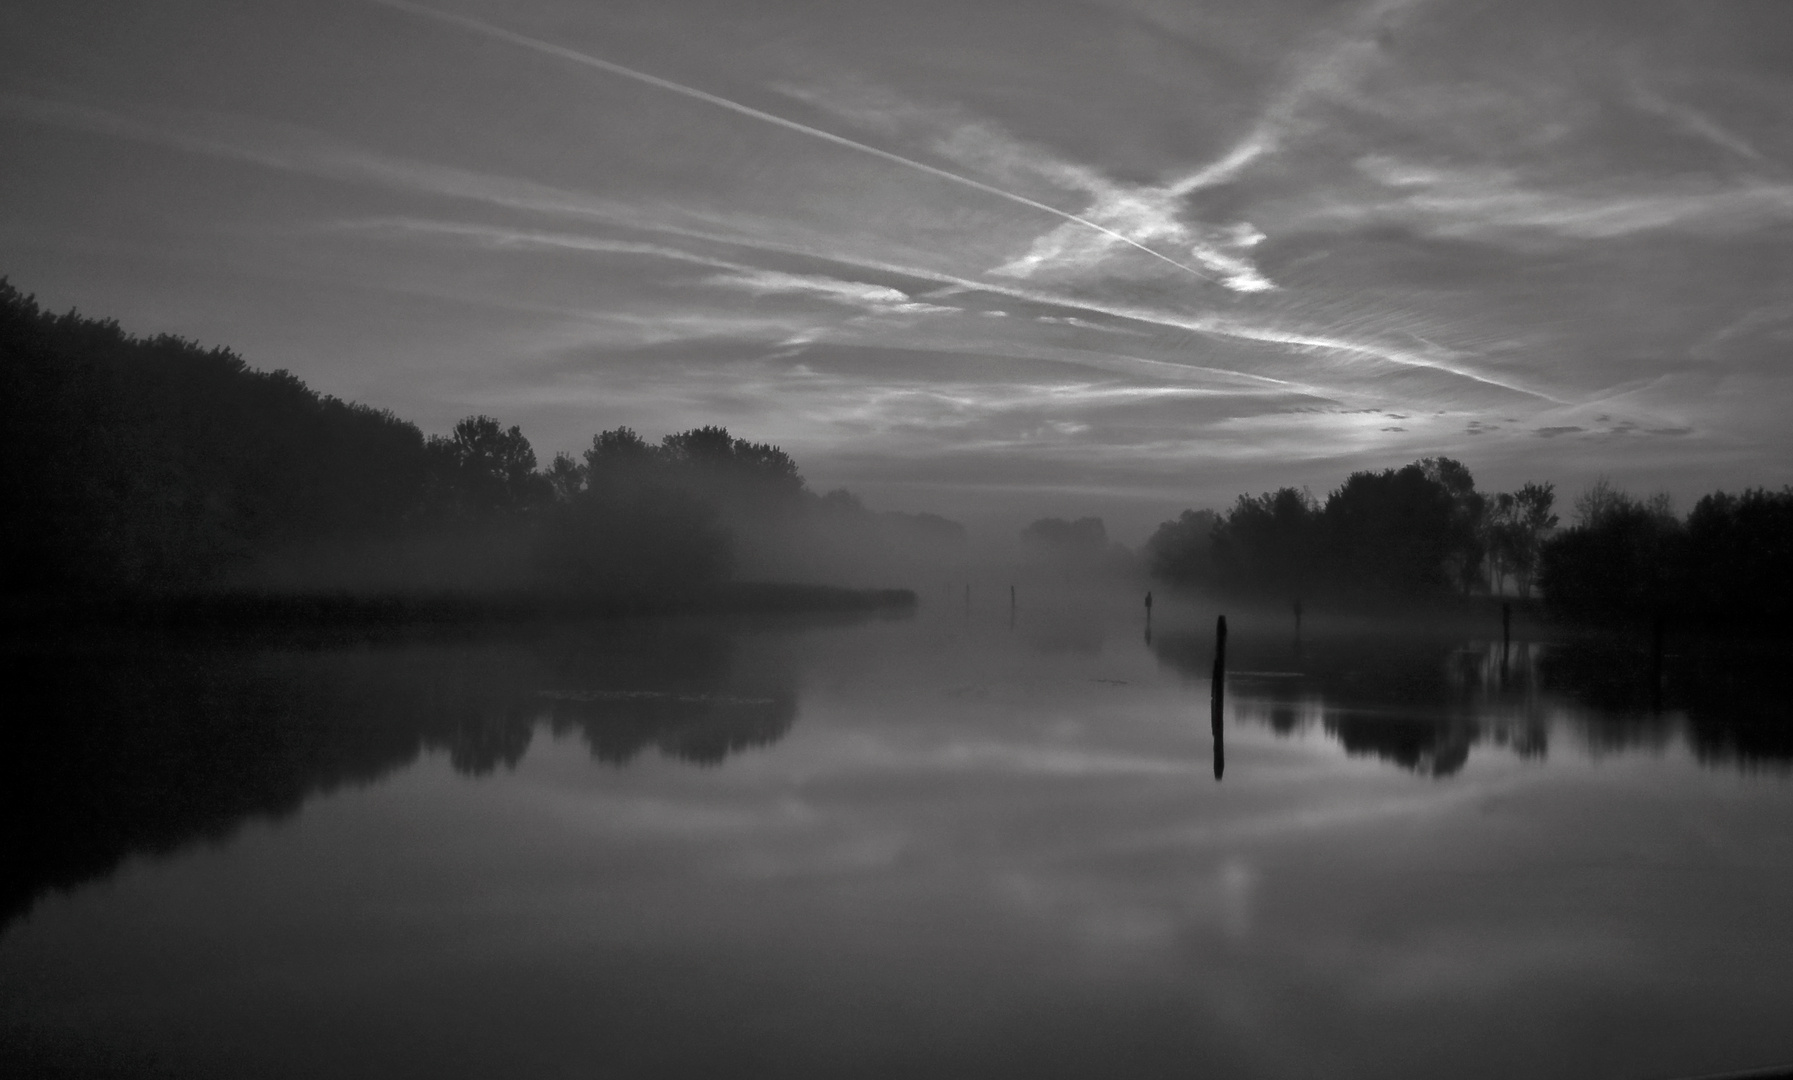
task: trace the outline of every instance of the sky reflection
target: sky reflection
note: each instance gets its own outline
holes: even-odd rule
[[[1226,780],[1212,780],[1205,674],[1185,672],[1209,614],[1162,603],[1153,646],[1142,643],[1130,603],[1034,608],[1023,598],[1014,624],[948,604],[908,620],[834,628],[642,626],[627,634],[387,643],[346,668],[327,651],[258,662],[255,685],[298,687],[318,720],[347,707],[346,737],[379,713],[423,726],[405,751],[367,759],[359,785],[321,787],[327,752],[294,762],[304,810],[179,833],[171,823],[153,848],[123,836],[104,883],[43,894],[0,936],[0,1026],[54,1058],[106,1046],[201,1074],[539,1073],[592,1067],[638,1077],[771,1069],[787,1075],[1081,1075],[1118,1068],[1149,1077],[1216,1068],[1239,1076],[1668,1075],[1757,1064],[1793,1054],[1773,1011],[1793,988],[1793,939],[1780,916],[1793,891],[1784,776],[1701,752],[1698,705],[1665,709],[1669,739],[1613,740],[1628,713],[1600,710],[1615,690],[1580,691],[1544,641],[1509,653],[1505,683],[1485,644],[1417,630],[1378,637],[1310,613],[1297,670],[1290,626],[1235,616]],[[476,769],[448,717],[476,683],[533,738]],[[1354,745],[1361,716],[1418,730],[1430,756],[1406,757],[1410,737]],[[453,669],[471,676],[423,711],[391,710]],[[696,721],[743,733],[695,755],[683,733]],[[1537,725],[1543,741],[1499,741]],[[610,726],[632,750],[610,755]],[[556,714],[570,700],[599,710]]]

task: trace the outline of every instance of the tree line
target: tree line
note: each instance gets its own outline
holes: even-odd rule
[[[172,336],[134,337],[113,321],[50,312],[0,278],[0,498],[9,509],[0,528],[0,596],[184,595],[208,590],[541,591],[623,595],[699,589],[728,578],[739,565],[743,537],[757,531],[789,541],[820,523],[963,542],[963,528],[930,515],[874,514],[846,491],[815,495],[784,451],[707,425],[648,442],[627,427],[599,432],[579,457],[559,453],[543,467],[522,431],[483,414],[464,418],[447,435],[431,436],[391,413],[316,392],[287,371],[256,371],[234,352]]]
[[[1639,500],[1602,481],[1576,501],[1572,523],[1562,526],[1550,482],[1527,482],[1511,492],[1478,492],[1469,469],[1455,460],[1438,456],[1393,469],[1353,473],[1323,501],[1292,486],[1255,496],[1242,494],[1226,512],[1191,510],[1160,526],[1145,546],[1151,573],[1171,583],[1260,596],[1356,599],[1491,595],[1540,598],[1554,613],[1581,618],[1687,618],[1763,622],[1793,617],[1793,488],[1707,494],[1684,519],[1674,514],[1665,495]]]

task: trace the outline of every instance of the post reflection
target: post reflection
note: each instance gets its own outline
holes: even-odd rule
[[[1420,774],[1446,778],[1463,770],[1475,746],[1500,747],[1523,758],[1545,758],[1553,729],[1566,731],[1593,749],[1605,751],[1658,747],[1682,737],[1704,764],[1793,773],[1793,731],[1783,720],[1784,703],[1793,693],[1793,675],[1776,645],[1733,641],[1687,642],[1667,651],[1649,637],[1636,640],[1611,636],[1544,642],[1516,637],[1504,619],[1499,636],[1480,639],[1425,633],[1308,633],[1292,654],[1280,632],[1235,634],[1229,672],[1236,718],[1286,737],[1316,727],[1352,755],[1372,756]],[[1210,669],[1207,635],[1164,631],[1151,646],[1159,663],[1192,679],[1213,678],[1214,726],[1218,761],[1221,700],[1219,650]]]

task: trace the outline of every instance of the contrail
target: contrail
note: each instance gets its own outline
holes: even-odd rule
[[[472,18],[442,11],[407,0],[370,0],[382,6],[445,22],[498,40],[643,83],[940,178],[1073,222],[1108,236],[1168,264],[1204,280],[1214,280],[1210,275],[1161,253],[1092,220],[982,182],[860,142],[772,114],[735,101],[542,40],[500,28]]]

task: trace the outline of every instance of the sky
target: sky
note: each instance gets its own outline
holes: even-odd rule
[[[256,367],[290,369],[318,390],[390,409],[434,433],[475,412],[522,425],[542,460],[622,424],[651,437],[712,422],[791,452],[815,490],[850,487],[876,509],[931,510],[994,529],[1040,516],[1104,515],[1112,537],[1135,543],[1176,512],[1290,484],[1323,497],[1349,474],[1443,454],[1465,462],[1484,491],[1551,479],[1566,502],[1600,475],[1640,493],[1668,491],[1683,511],[1705,490],[1793,482],[1793,7],[1784,0],[1233,0],[909,0],[882,4],[775,0],[8,0],[0,15],[0,274],[42,302],[235,349]]]

